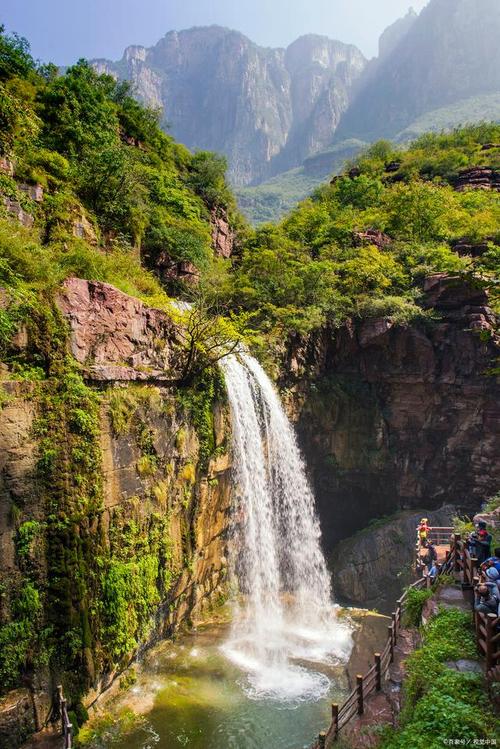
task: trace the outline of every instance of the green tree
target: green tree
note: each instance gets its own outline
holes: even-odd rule
[[[186,183],[199,195],[200,195],[209,208],[213,208],[217,206],[229,207],[231,200],[231,196],[226,182],[227,160],[224,156],[206,151],[199,151],[193,156],[190,167],[190,173]]]
[[[42,136],[44,143],[51,149],[72,157],[79,155],[85,147],[100,147],[116,139],[119,125],[116,106],[111,98],[116,84],[113,77],[96,73],[85,60],[80,60],[77,64],[67,70],[66,74],[50,81],[39,93],[39,100],[41,107],[41,115],[44,121]]]
[[[35,64],[30,52],[30,46],[27,40],[15,33],[11,35],[5,34],[5,27],[0,24],[0,81],[5,81],[10,78],[15,77],[27,77],[36,70]]]

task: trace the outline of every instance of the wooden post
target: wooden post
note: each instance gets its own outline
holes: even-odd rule
[[[393,633],[393,629],[392,625],[388,625],[388,636],[390,643],[390,663],[392,663],[394,659],[394,648]]]
[[[497,618],[495,614],[490,613],[485,616],[486,622],[486,650],[485,654],[486,666],[486,672],[493,668],[495,664],[494,661],[494,644],[492,640],[495,635],[495,629],[493,623]]]
[[[323,730],[319,735],[318,740],[318,745],[319,749],[324,749],[326,745],[326,734]]]
[[[476,557],[472,557],[470,558],[471,562],[471,583],[472,583],[476,575],[479,568],[479,563],[477,558]]]
[[[339,731],[338,727],[338,723],[339,705],[336,703],[332,703],[332,717],[333,737],[333,741],[336,741]]]
[[[391,616],[392,622],[393,627],[394,637],[395,638],[397,631],[397,614],[396,612],[392,612]]]
[[[454,571],[458,572],[460,570],[459,549],[459,542],[461,539],[461,535],[457,533],[453,534],[453,544],[455,551],[455,560]]]
[[[356,677],[357,687],[358,709],[358,715],[362,715],[364,711],[363,687],[363,676],[358,674]]]
[[[474,626],[477,632],[478,622],[478,613],[475,609],[475,604],[476,588],[479,583],[479,578],[474,576],[472,583],[473,587],[472,594],[472,604],[473,618]]]
[[[381,692],[382,687],[382,683],[381,660],[381,653],[375,653],[374,656],[375,660],[376,674],[376,690]]]

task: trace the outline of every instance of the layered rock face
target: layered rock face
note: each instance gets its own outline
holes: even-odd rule
[[[286,50],[261,48],[240,33],[216,26],[169,33],[152,48],[129,47],[120,62],[93,61],[96,68],[132,82],[140,98],[148,104],[162,109],[164,122],[168,124],[174,137],[191,148],[214,150],[226,154],[229,160],[231,180],[237,185],[259,182],[271,175],[300,164],[305,157],[330,145],[338,120],[349,104],[353,85],[365,66],[365,59],[356,47],[313,35],[300,38]]]
[[[428,517],[430,526],[452,526],[452,519],[456,511],[452,506],[446,506],[436,511],[421,510],[420,512],[404,511],[396,514],[390,518],[377,522],[349,538],[345,539],[338,544],[330,560],[333,576],[333,583],[336,600],[351,605],[377,609],[385,613],[390,613],[394,607],[394,601],[399,597],[401,589],[412,580],[412,566],[415,552],[416,528],[423,514]]]
[[[500,88],[500,50],[497,42],[500,32],[500,6],[496,0],[431,0],[416,19],[411,15],[389,28],[382,37],[379,58],[368,66],[355,98],[340,122],[335,138],[355,137],[368,141],[383,137],[394,137],[423,114],[468,98],[498,92]]]
[[[226,546],[231,490],[227,446],[230,428],[227,408],[219,398],[171,384],[176,371],[177,327],[163,311],[155,310],[105,284],[69,279],[58,302],[70,328],[68,345],[86,381],[85,392],[97,410],[60,412],[68,431],[75,430],[74,419],[81,419],[79,430],[86,430],[89,452],[97,456],[91,478],[97,487],[97,503],[86,507],[77,487],[84,486],[85,476],[78,476],[76,445],[68,433],[66,445],[48,443],[47,410],[57,409],[66,390],[62,382],[53,396],[50,384],[41,387],[13,380],[2,382],[4,398],[0,410],[0,578],[3,584],[0,599],[0,623],[10,623],[16,599],[27,585],[35,585],[43,602],[41,630],[51,626],[55,638],[61,628],[60,660],[52,658],[50,671],[32,650],[29,657],[39,664],[25,679],[26,688],[15,690],[0,700],[0,745],[12,749],[48,719],[55,684],[62,682],[73,705],[81,698],[88,706],[145,644],[204,616],[224,594],[226,577]],[[44,487],[43,467],[58,451],[68,466],[55,475],[56,486]],[[69,656],[65,649],[74,642],[73,664],[77,678],[68,671]],[[78,385],[73,397],[78,397],[82,387]],[[26,336],[21,345],[30,345]]]
[[[500,387],[498,375],[490,372],[497,364],[500,348],[491,326],[495,319],[482,290],[461,286],[457,280],[435,276],[427,281],[428,304],[433,303],[442,319],[423,325],[400,326],[385,319],[369,320],[358,325],[348,325],[335,332],[327,331],[291,347],[283,381],[315,488],[326,548],[331,551],[339,540],[366,526],[369,520],[410,508],[436,509],[446,503],[473,513],[483,501],[497,492],[500,479]]]

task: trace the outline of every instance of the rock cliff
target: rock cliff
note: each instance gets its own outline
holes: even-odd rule
[[[368,66],[352,103],[342,118],[334,138],[340,141],[347,137],[373,140],[395,136],[425,113],[440,109],[469,98],[498,92],[500,88],[500,53],[497,41],[500,31],[500,7],[497,0],[431,0],[416,19],[410,16],[389,28],[381,38],[380,57]],[[477,122],[478,114],[474,113],[471,119]]]
[[[338,541],[366,526],[369,520],[406,509],[436,509],[447,503],[473,513],[485,499],[496,493],[500,479],[500,382],[493,369],[497,364],[500,348],[492,327],[495,317],[488,307],[484,291],[443,276],[433,276],[426,283],[428,305],[433,303],[441,318],[427,325],[398,325],[384,318],[347,325],[336,331],[327,330],[306,340],[296,340],[289,350],[282,382],[315,488],[326,548],[330,552]]]
[[[422,508],[419,512],[404,511],[387,518],[376,521],[358,533],[340,542],[330,558],[336,599],[345,604],[370,608],[375,608],[383,613],[390,613],[404,586],[413,580],[411,568],[414,561],[414,551],[417,525],[423,515],[429,518],[430,526],[450,526],[456,512],[454,507],[446,506],[435,511],[428,511]]]
[[[70,279],[57,303],[69,325],[69,337],[63,338],[74,363],[66,370],[58,369],[57,379],[28,384],[11,378],[2,382],[0,417],[0,622],[8,627],[14,613],[20,627],[20,601],[30,608],[31,622],[25,622],[16,637],[2,644],[12,652],[12,686],[18,687],[0,703],[0,744],[7,749],[18,746],[24,737],[46,722],[55,685],[62,682],[73,707],[92,702],[145,644],[202,616],[224,595],[226,570],[226,533],[229,515],[230,488],[227,446],[229,423],[222,392],[213,381],[205,380],[199,389],[171,385],[175,368],[176,326],[165,313],[155,310],[105,284]],[[25,658],[24,683],[14,683],[17,657]],[[21,345],[34,345],[32,329],[22,337]]]
[[[341,116],[349,104],[352,89],[366,62],[358,48],[322,36],[308,35],[297,40],[285,50],[261,48],[238,32],[216,26],[167,33],[156,45],[148,49],[136,46],[128,47],[119,63],[99,59],[93,63],[97,69],[131,81],[143,102],[163,110],[163,122],[168,125],[176,139],[190,147],[213,150],[226,154],[229,160],[231,180],[237,185],[259,182],[271,175],[301,164],[305,157],[328,146]]]

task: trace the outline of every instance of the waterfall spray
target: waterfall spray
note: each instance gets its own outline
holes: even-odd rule
[[[334,663],[343,660],[350,650],[350,634],[347,626],[338,622],[331,598],[330,579],[320,545],[320,525],[315,513],[314,500],[294,432],[271,382],[258,362],[247,354],[229,356],[221,362],[225,377],[233,423],[234,498],[233,507],[234,530],[231,545],[232,571],[240,592],[230,637],[224,651],[247,672],[245,688],[255,698],[289,700],[320,699],[329,688],[329,678],[309,668],[312,663]]]

